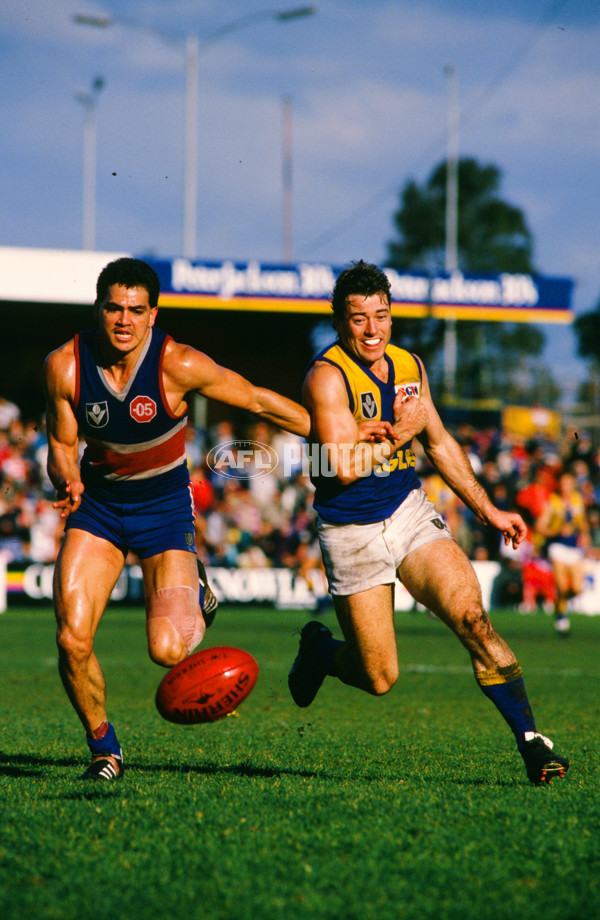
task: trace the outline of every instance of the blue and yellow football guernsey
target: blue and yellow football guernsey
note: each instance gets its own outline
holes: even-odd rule
[[[415,470],[416,459],[409,440],[391,458],[368,475],[360,477],[349,485],[342,485],[337,477],[319,474],[314,464],[311,478],[316,489],[314,507],[325,521],[333,523],[372,523],[386,519],[393,513],[411,491],[421,486]],[[343,376],[352,414],[358,424],[366,420],[384,420],[394,424],[393,403],[397,392],[420,398],[422,377],[420,364],[410,352],[391,345],[386,348],[385,357],[389,367],[388,382],[384,383],[354,357],[339,341],[317,354],[309,367],[318,361],[324,361],[338,368]]]

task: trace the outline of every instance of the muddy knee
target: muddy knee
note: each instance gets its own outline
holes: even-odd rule
[[[462,638],[467,642],[471,641],[477,644],[484,644],[493,638],[495,634],[493,626],[486,612],[480,604],[476,604],[463,613],[461,620],[461,624]]]

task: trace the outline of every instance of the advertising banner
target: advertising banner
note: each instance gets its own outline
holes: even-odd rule
[[[253,261],[191,261],[182,257],[169,260],[149,260],[161,280],[161,306],[219,310],[241,310],[302,313],[330,313],[329,296],[342,267],[321,263],[300,263],[293,265],[278,265]],[[473,276],[457,272],[435,276],[384,268],[391,284],[393,316],[449,318],[471,320],[567,323],[572,321],[571,302],[573,283],[570,279],[504,273],[486,276]]]

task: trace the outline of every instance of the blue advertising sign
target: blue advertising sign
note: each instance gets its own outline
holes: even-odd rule
[[[251,260],[247,262],[190,260],[181,257],[168,260],[147,260],[158,273],[161,284],[161,306],[199,309],[301,313],[330,313],[329,298],[336,278],[343,268],[323,263],[299,263],[292,265],[278,265]],[[573,287],[572,279],[505,273],[494,275],[470,275],[457,272],[433,276],[383,267],[391,283],[393,316],[449,318],[460,320],[479,320],[552,323],[571,323],[573,316],[571,304]]]

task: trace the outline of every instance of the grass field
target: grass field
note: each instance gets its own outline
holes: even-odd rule
[[[264,609],[222,608],[203,645],[239,645],[255,655],[262,669],[255,690],[236,715],[214,725],[177,727],[161,720],[154,707],[154,692],[163,672],[146,658],[142,611],[112,607],[105,616],[96,643],[109,688],[109,713],[125,750],[127,772],[117,784],[81,784],[75,778],[87,761],[85,741],[57,676],[51,609],[11,610],[0,617],[0,808],[0,915],[4,920],[77,919],[189,920],[446,920],[581,920],[600,916],[600,806],[599,783],[600,693],[600,618],[575,617],[572,637],[558,640],[549,617],[497,612],[493,619],[520,659],[539,727],[573,762],[567,777],[541,789],[530,786],[509,729],[474,683],[465,653],[442,625],[422,614],[399,613],[397,623],[402,677],[390,695],[377,700],[328,679],[310,709],[296,710],[287,693],[286,676],[307,613]]]

